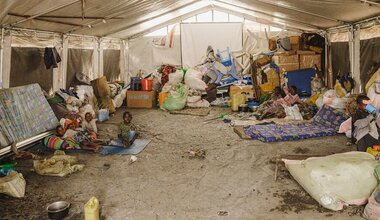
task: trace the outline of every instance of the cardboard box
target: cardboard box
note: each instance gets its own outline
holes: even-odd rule
[[[299,44],[291,44],[291,50],[294,51],[298,50],[299,48]]]
[[[156,102],[155,91],[136,91],[128,90],[127,93],[127,107],[130,108],[153,108],[156,106]]]
[[[321,69],[321,55],[299,55],[300,57],[300,69],[313,68],[314,68],[314,64],[315,66],[316,64],[320,71]]]
[[[299,59],[298,55],[293,55],[287,56],[283,55],[279,55],[277,56],[273,56],[272,58],[273,62],[275,62],[277,64],[294,64],[299,63]]]
[[[313,51],[299,50],[297,50],[297,54],[300,55],[314,55],[317,54]]]
[[[230,98],[235,94],[239,92],[243,92],[247,94],[246,96],[249,98],[254,98],[255,94],[255,93],[252,86],[242,85],[244,86],[241,86],[233,85],[229,87],[229,92]]]
[[[293,64],[276,64],[279,66],[280,72],[285,72],[289,71],[298,70],[300,69],[299,63],[295,63]]]
[[[290,44],[299,44],[300,38],[299,36],[292,36],[288,37],[290,38]]]

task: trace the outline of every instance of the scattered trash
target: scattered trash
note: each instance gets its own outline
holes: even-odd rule
[[[193,147],[187,152],[189,153],[189,157],[192,158],[196,157],[201,158],[202,158],[202,159],[206,157],[206,152],[205,150],[200,148],[201,147]]]
[[[6,176],[10,173],[8,172],[15,171],[16,171],[16,164],[12,163],[8,163],[0,165],[0,174],[4,176]]]
[[[228,214],[228,212],[226,211],[219,211],[216,213],[220,216],[227,216]]]
[[[25,194],[26,182],[22,174],[15,171],[10,171],[7,176],[0,178],[0,193],[2,193],[11,196],[11,197],[20,198],[24,197]]]
[[[96,197],[92,197],[84,206],[84,212],[85,220],[98,220],[100,219],[99,206],[99,201]]]
[[[26,159],[24,160],[31,159],[40,159],[40,157],[29,152],[20,150],[17,148],[16,143],[12,143],[11,146],[11,151],[15,154],[13,158],[14,159]]]
[[[130,159],[128,163],[128,165],[129,165],[135,162],[136,160],[137,162],[137,157],[134,155],[133,154],[130,158]]]
[[[77,171],[81,171],[84,167],[84,165],[80,164],[76,164],[78,159],[74,156],[64,155],[66,154],[62,151],[57,150],[51,158],[43,160],[35,160],[33,161],[33,165],[35,172],[41,175],[54,176],[58,176],[62,177],[75,172]]]

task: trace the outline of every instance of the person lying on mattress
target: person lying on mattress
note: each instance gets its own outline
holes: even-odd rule
[[[279,118],[285,117],[286,115],[284,111],[283,105],[290,106],[301,102],[301,101],[297,93],[297,87],[293,85],[294,86],[290,86],[290,88],[284,87],[283,92],[284,90],[285,96],[286,97],[281,98],[276,99],[278,100],[270,100],[262,104],[263,106],[259,109],[261,109],[261,116],[257,120],[261,120],[269,116],[275,116]]]
[[[372,147],[374,145],[380,145],[378,129],[374,116],[367,111],[366,108],[368,104],[371,104],[371,100],[365,95],[362,94],[357,97],[357,102],[358,106],[355,113],[352,118],[352,136],[355,140],[352,141],[353,143],[357,142],[357,151],[366,151],[368,147]]]
[[[136,130],[136,126],[131,122],[132,120],[132,114],[129,112],[127,111],[123,113],[123,120],[120,124],[119,126],[120,132],[118,136],[122,141],[124,146],[126,148],[132,145],[136,138],[138,134]]]
[[[44,145],[51,149],[58,150],[70,150],[74,149],[91,150],[95,152],[100,152],[102,147],[95,143],[94,143],[92,139],[82,131],[75,130],[74,125],[69,125],[67,130],[66,130],[60,125],[56,127],[56,135],[49,136],[44,139]]]

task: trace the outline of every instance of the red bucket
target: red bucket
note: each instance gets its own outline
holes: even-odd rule
[[[152,89],[152,80],[150,79],[143,79],[141,80],[142,90],[145,91],[151,91]]]

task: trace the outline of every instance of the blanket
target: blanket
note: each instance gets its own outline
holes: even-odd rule
[[[292,123],[276,124],[276,123],[260,125],[249,126],[244,129],[245,134],[249,136],[253,139],[256,139],[265,142],[292,141],[293,140],[306,139],[315,137],[332,136],[338,134],[339,127],[341,123],[347,119],[347,117],[345,114],[326,105],[324,105],[311,120],[306,122]]]

